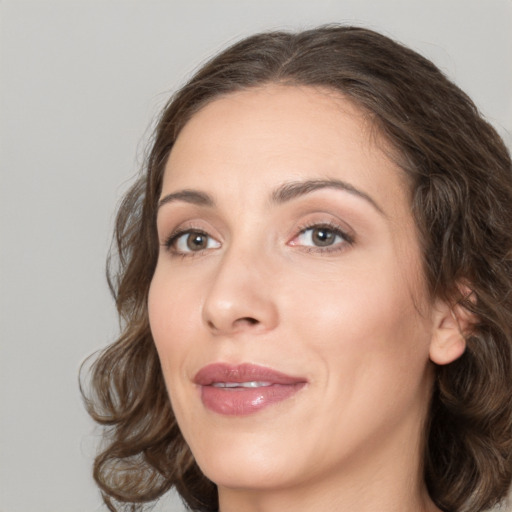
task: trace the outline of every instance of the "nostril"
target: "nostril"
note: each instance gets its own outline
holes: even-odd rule
[[[248,325],[255,325],[259,323],[259,321],[251,317],[246,317],[239,319],[238,322],[250,324]]]
[[[246,327],[250,327],[258,325],[262,322],[253,317],[242,317],[237,319],[236,319],[234,323],[233,324],[233,328],[237,329]]]
[[[255,326],[260,324],[260,321],[252,317],[242,317],[237,319],[232,323],[230,327],[220,325],[216,325],[215,321],[208,320],[207,323],[208,328],[213,332],[217,332],[225,330],[230,330],[237,331],[239,328]]]

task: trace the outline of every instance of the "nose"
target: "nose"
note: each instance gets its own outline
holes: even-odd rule
[[[262,258],[246,252],[232,250],[226,252],[216,269],[203,305],[203,321],[213,335],[233,335],[238,333],[247,332],[255,334],[267,332],[275,328],[278,323],[278,310],[271,281],[275,280],[275,274]]]

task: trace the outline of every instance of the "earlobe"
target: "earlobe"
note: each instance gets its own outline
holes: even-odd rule
[[[434,315],[434,329],[430,345],[430,359],[435,363],[439,365],[445,365],[450,363],[461,357],[466,348],[466,336],[470,333],[472,328],[475,323],[475,316],[465,308],[459,304],[452,306],[446,303],[437,304]]]

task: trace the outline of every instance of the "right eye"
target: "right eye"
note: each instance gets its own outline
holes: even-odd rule
[[[188,230],[172,234],[167,241],[165,245],[171,252],[182,255],[188,255],[186,254],[197,253],[206,250],[219,248],[221,244],[205,232],[198,230]]]

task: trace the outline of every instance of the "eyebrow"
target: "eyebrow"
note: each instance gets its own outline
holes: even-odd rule
[[[348,183],[337,179],[326,179],[322,180],[313,180],[290,182],[284,184],[278,187],[271,195],[271,202],[277,204],[281,204],[318,190],[327,188],[341,190],[363,199],[371,205],[381,214],[385,216],[384,211],[372,197]],[[166,204],[177,201],[181,201],[200,206],[211,207],[215,206],[215,202],[209,194],[200,191],[188,189],[184,189],[167,195],[158,201],[158,209]]]
[[[206,193],[194,190],[185,189],[174,193],[169,194],[160,199],[158,203],[158,209],[164,205],[176,201],[181,201],[193,204],[200,206],[205,206],[210,207],[214,206],[214,202],[213,198]]]
[[[272,195],[272,202],[279,204],[283,203],[318,190],[327,188],[341,190],[363,199],[370,204],[381,214],[385,216],[385,213],[375,200],[371,196],[355,187],[349,183],[335,179],[326,179],[322,180],[313,180],[292,182],[286,183],[276,189]]]

